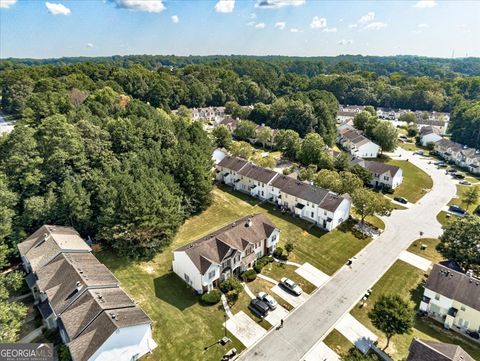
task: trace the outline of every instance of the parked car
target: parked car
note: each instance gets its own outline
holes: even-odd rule
[[[464,179],[465,177],[465,175],[460,173],[456,173],[452,174],[452,177],[455,179]]]
[[[462,185],[470,186],[472,184],[468,181],[466,180],[462,180],[458,183]]]
[[[434,162],[434,165],[438,166],[442,166],[446,164],[444,161],[436,161],[438,162]]]
[[[457,171],[457,170],[453,168],[450,168],[446,170],[446,173],[456,173]]]
[[[408,202],[408,200],[406,198],[402,197],[394,197],[394,200],[398,202],[403,204],[407,204]]]
[[[290,279],[289,279],[285,277],[281,279],[281,285],[285,287],[287,289],[294,294],[298,296],[302,294],[303,291],[300,286]]]
[[[473,338],[477,340],[479,340],[480,338],[480,334],[478,332],[474,331],[467,330],[466,332],[467,334],[468,335]]]
[[[268,305],[264,302],[258,299],[252,299],[248,307],[252,312],[262,318],[267,316],[270,309]]]
[[[459,206],[455,205],[451,205],[449,208],[449,211],[463,215],[467,214],[466,213],[466,210],[465,210]]]
[[[412,154],[417,155],[424,155],[424,152],[421,150],[417,150],[419,151],[416,151]]]
[[[275,310],[276,309],[278,304],[276,300],[271,296],[264,292],[260,292],[257,294],[257,298],[267,304],[271,310]]]

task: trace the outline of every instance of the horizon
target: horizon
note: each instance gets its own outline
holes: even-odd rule
[[[166,0],[124,0],[84,1],[60,0],[59,2],[0,0],[0,58],[17,58],[44,59],[78,57],[99,57],[135,55],[218,56],[269,56],[332,57],[342,55],[383,56],[415,56],[450,59],[480,57],[480,50],[476,36],[480,31],[476,14],[480,14],[480,2],[462,1],[438,1],[434,0],[345,2],[302,0],[212,0],[199,2]]]

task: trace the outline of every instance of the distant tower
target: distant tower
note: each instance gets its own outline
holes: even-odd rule
[[[455,57],[455,51],[453,48],[452,53],[452,57],[451,55],[452,59]]]

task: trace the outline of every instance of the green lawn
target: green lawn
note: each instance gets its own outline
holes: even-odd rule
[[[450,222],[458,218],[458,216],[449,213],[445,211],[441,211],[436,217],[440,224],[444,227]]]
[[[344,336],[338,331],[334,328],[327,336],[323,341],[324,343],[339,355],[343,355],[347,353],[354,345]]]
[[[430,176],[422,170],[406,160],[397,160],[389,159],[385,163],[402,168],[404,178],[402,184],[396,188],[394,194],[387,196],[394,197],[403,197],[413,203],[417,202],[425,193],[432,188],[433,182]]]
[[[444,258],[436,249],[436,247],[439,242],[439,240],[435,238],[423,238],[415,241],[408,249],[408,251],[417,255],[425,258],[435,263],[442,262]],[[421,245],[426,245],[427,248],[423,250],[421,249]]]
[[[278,281],[283,277],[286,277],[291,279],[298,284],[302,288],[305,293],[309,294],[314,291],[316,287],[312,284],[300,276],[295,272],[296,267],[275,262],[267,265],[262,269],[262,274]]]
[[[447,204],[450,205],[457,205],[465,209],[467,209],[467,205],[463,202],[463,199],[465,192],[473,187],[477,187],[480,193],[480,185],[465,186],[463,185],[457,185],[456,188],[457,189],[455,198],[454,198]],[[476,207],[480,205],[480,197],[479,200],[476,204],[470,205],[469,209],[467,210],[470,212],[475,211]]]
[[[397,261],[376,284],[366,306],[360,308],[358,304],[351,312],[352,315],[379,336],[379,346],[384,347],[386,340],[382,333],[373,326],[368,318],[368,314],[377,299],[384,294],[398,294],[405,298],[415,310],[417,309],[423,294],[423,283],[426,278],[424,272],[402,261]],[[397,335],[393,337],[387,352],[392,356],[395,361],[404,359],[407,355],[409,346],[414,337],[458,344],[468,352],[476,359],[480,359],[480,347],[467,339],[453,332],[447,332],[442,329],[441,325],[431,320],[418,318],[416,322],[412,333],[407,335]]]

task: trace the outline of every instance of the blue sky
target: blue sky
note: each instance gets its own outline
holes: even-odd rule
[[[30,57],[37,58],[71,56],[92,56],[136,54],[165,54],[188,55],[230,54],[319,56],[345,54],[380,55],[410,54],[430,56],[449,57],[455,52],[455,57],[480,56],[480,1],[440,1],[436,0],[406,1],[356,1],[288,0],[162,0],[49,0],[0,0],[0,57]]]

